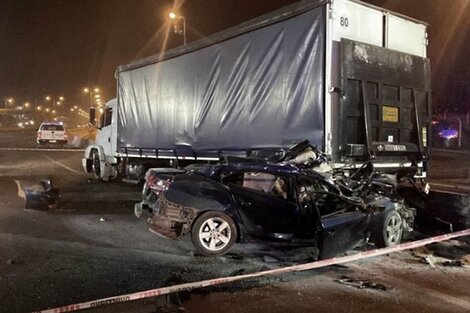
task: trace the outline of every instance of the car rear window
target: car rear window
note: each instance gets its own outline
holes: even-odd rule
[[[41,130],[56,131],[63,131],[64,129],[65,128],[61,125],[47,124],[41,126]]]

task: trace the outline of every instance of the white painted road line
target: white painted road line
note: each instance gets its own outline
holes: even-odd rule
[[[250,274],[212,279],[203,281],[188,283],[166,287],[124,295],[96,300],[57,308],[32,312],[35,313],[48,313],[69,312],[98,307],[114,304],[159,296],[177,292],[212,286],[259,277],[310,270],[364,259],[425,246],[433,243],[445,241],[451,239],[470,235],[470,228],[462,231],[411,242],[398,245],[386,248],[372,250],[348,256],[333,258],[310,263],[281,268]]]
[[[0,148],[0,151],[27,151],[46,152],[83,152],[86,150],[82,149],[58,149],[32,148]]]
[[[82,175],[82,174],[84,175],[85,173],[71,168],[64,164],[58,161],[53,159],[50,157],[46,155],[45,158],[46,158],[52,162],[67,170],[76,174]]]

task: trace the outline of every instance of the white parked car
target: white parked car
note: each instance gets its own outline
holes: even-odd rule
[[[37,142],[40,146],[48,143],[53,144],[57,144],[61,146],[67,144],[68,136],[66,131],[62,123],[54,122],[45,122],[40,125],[37,134]]]

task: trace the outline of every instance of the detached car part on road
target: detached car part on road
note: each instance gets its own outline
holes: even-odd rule
[[[147,219],[151,231],[164,237],[178,239],[187,234],[191,235],[193,245],[199,253],[208,256],[222,255],[230,251],[235,243],[255,240],[294,245],[306,245],[318,247],[320,259],[335,256],[355,247],[371,238],[377,246],[384,247],[400,243],[405,231],[411,231],[416,211],[406,205],[402,199],[394,199],[391,192],[384,188],[394,188],[386,176],[375,177],[372,173],[354,184],[335,182],[331,177],[311,169],[288,163],[274,164],[258,159],[229,158],[226,163],[203,166],[172,177],[176,172],[164,174],[158,170],[149,170],[144,188],[145,201],[136,205],[135,211],[136,215]]]

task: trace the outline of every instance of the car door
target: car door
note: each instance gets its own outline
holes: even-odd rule
[[[364,239],[365,231],[368,225],[369,217],[366,213],[358,211],[356,204],[350,202],[343,197],[326,180],[322,181],[320,174],[318,177],[300,177],[297,183],[297,188],[299,195],[299,200],[301,207],[311,203],[315,209],[316,218],[309,221],[310,227],[315,230],[318,241],[318,246],[321,258],[328,258],[342,253],[354,247]],[[302,217],[301,221],[307,220],[307,217]]]
[[[293,238],[295,231],[297,209],[297,205],[290,192],[291,180],[289,177],[285,177],[275,176],[268,173],[262,173],[245,172],[235,174],[241,178],[236,182],[234,181],[227,183],[236,201],[237,209],[247,233],[252,236],[264,238],[268,240],[274,240],[285,241]],[[276,180],[282,180],[286,191],[276,192],[275,189]]]
[[[368,225],[369,217],[364,213],[357,211],[350,211],[348,212],[338,212],[321,218],[320,251],[320,256],[322,259],[336,256],[356,247],[359,244],[365,239],[365,232]]]

